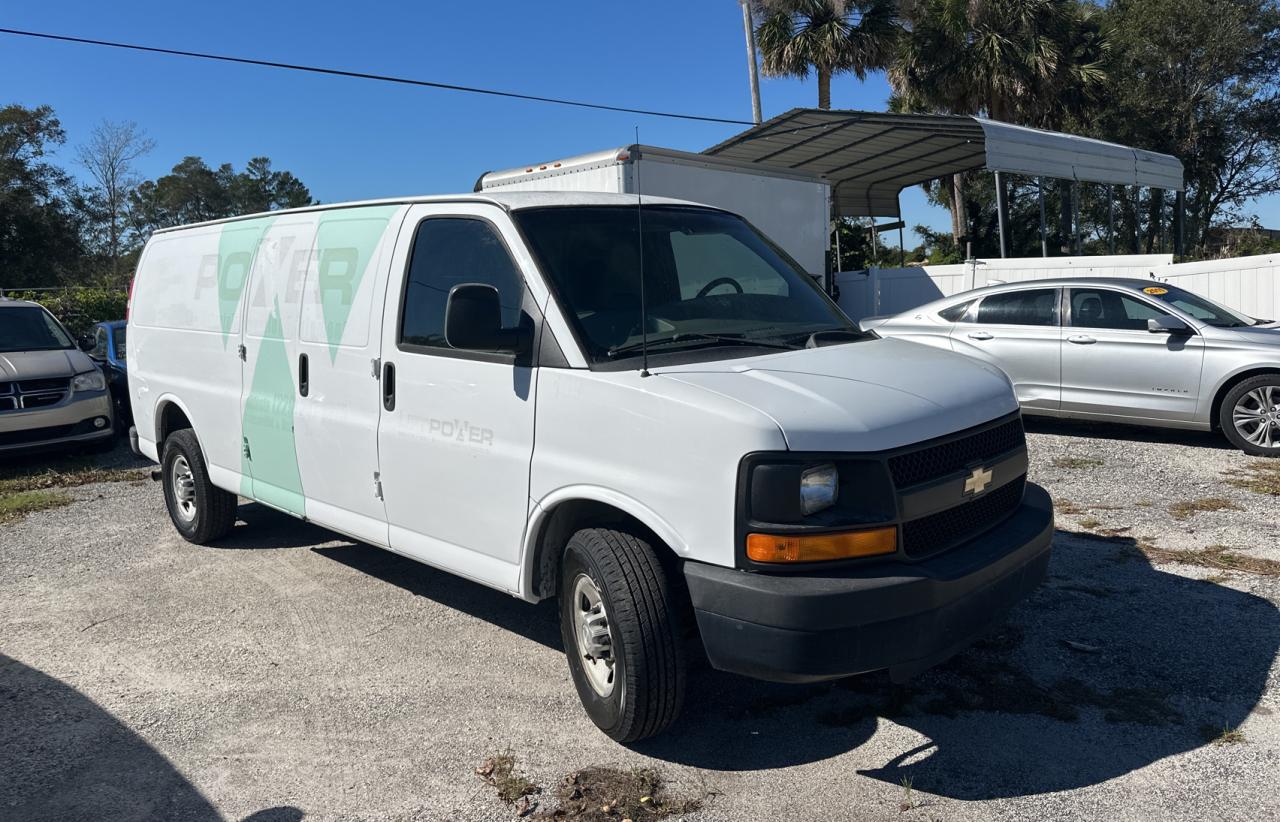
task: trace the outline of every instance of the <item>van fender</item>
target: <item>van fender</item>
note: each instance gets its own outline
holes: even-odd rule
[[[170,404],[175,405],[192,424],[194,430],[196,421],[186,404],[174,394],[166,392],[158,397],[152,407],[152,429],[150,438],[143,436],[144,432],[139,429],[139,438],[140,446],[145,454],[149,448],[156,453],[154,458],[156,462],[160,462],[160,427],[163,415],[161,409]],[[197,441],[200,445],[203,459],[208,462],[203,442],[197,433]]]
[[[591,485],[574,485],[560,488],[546,495],[541,500],[533,500],[523,542],[518,596],[528,601],[537,602],[540,598],[532,586],[536,575],[537,548],[538,542],[554,511],[560,504],[573,501],[598,502],[612,507],[633,518],[651,531],[680,557],[688,554],[689,546],[677,530],[661,516],[638,500],[609,488]]]

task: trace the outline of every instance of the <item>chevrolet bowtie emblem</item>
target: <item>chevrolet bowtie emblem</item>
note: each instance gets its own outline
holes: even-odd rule
[[[993,475],[991,470],[979,466],[973,470],[970,476],[965,480],[964,489],[964,494],[972,494],[976,495],[982,493],[992,480]]]

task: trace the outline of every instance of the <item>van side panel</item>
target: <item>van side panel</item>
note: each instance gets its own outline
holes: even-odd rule
[[[153,443],[149,450],[157,450],[159,436],[157,410],[167,398],[177,399],[200,437],[213,482],[228,490],[238,491],[241,462],[241,362],[237,353],[240,329],[239,303],[256,244],[240,234],[223,244],[224,226],[215,225],[158,235],[148,243],[136,277],[127,346],[130,369],[130,393],[140,439]]]
[[[247,352],[244,364],[242,424],[243,443],[240,493],[299,516],[306,515],[303,477],[299,467],[294,431],[294,414],[297,397],[296,346],[301,288],[318,217],[313,212],[276,217],[272,215],[227,226],[245,226],[235,241],[239,245],[247,245],[255,232],[258,239],[244,307],[243,343]]]
[[[377,432],[382,408],[380,382],[375,375],[374,362],[380,355],[382,306],[392,251],[401,221],[399,205],[329,210],[321,214],[302,286],[298,353],[307,357],[309,372],[308,396],[297,399],[294,421],[298,447],[298,462],[305,481],[309,517],[352,536],[384,547],[389,543],[382,499],[376,495],[375,476],[379,469]]]

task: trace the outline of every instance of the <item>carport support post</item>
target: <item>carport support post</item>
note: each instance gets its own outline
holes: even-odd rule
[[[1079,182],[1073,180],[1070,185],[1071,201],[1071,215],[1073,246],[1075,255],[1080,256],[1083,254],[1079,215]]]
[[[1108,184],[1107,188],[1109,209],[1108,218],[1108,240],[1109,254],[1115,255],[1115,239],[1114,235],[1115,225],[1115,204],[1113,186]]]
[[[1184,244],[1185,208],[1185,190],[1177,190],[1175,197],[1175,253],[1179,258],[1183,256],[1185,252]]]
[[[1039,205],[1039,220],[1040,240],[1042,252],[1042,257],[1048,257],[1047,242],[1046,209],[1044,191],[1044,177],[1037,177],[1037,190]]]
[[[997,202],[1000,254],[1001,258],[1007,258],[1006,223],[1007,219],[1006,204],[1006,195],[1003,176],[1000,171],[995,171],[994,176]]]

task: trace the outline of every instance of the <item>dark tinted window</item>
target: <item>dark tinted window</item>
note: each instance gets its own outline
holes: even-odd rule
[[[1100,289],[1071,289],[1071,313],[1070,324],[1075,327],[1122,330],[1147,331],[1147,320],[1166,314],[1149,303],[1115,291]]]
[[[943,319],[949,322],[959,322],[966,314],[974,301],[970,300],[944,309],[937,313]]]
[[[489,284],[498,289],[503,310],[503,325],[509,327],[518,326],[524,281],[501,239],[486,221],[463,218],[432,218],[422,222],[417,229],[405,292],[400,342],[413,345],[448,348],[444,334],[444,317],[448,295],[453,286],[465,283]]]
[[[992,295],[983,299],[978,308],[977,322],[983,324],[1002,324],[1048,326],[1053,326],[1057,324],[1058,293],[1056,289],[1035,289],[1037,290],[1016,291]]]
[[[0,352],[11,352],[41,350],[68,349],[73,347],[71,339],[56,320],[43,308],[36,306],[0,307]]]

